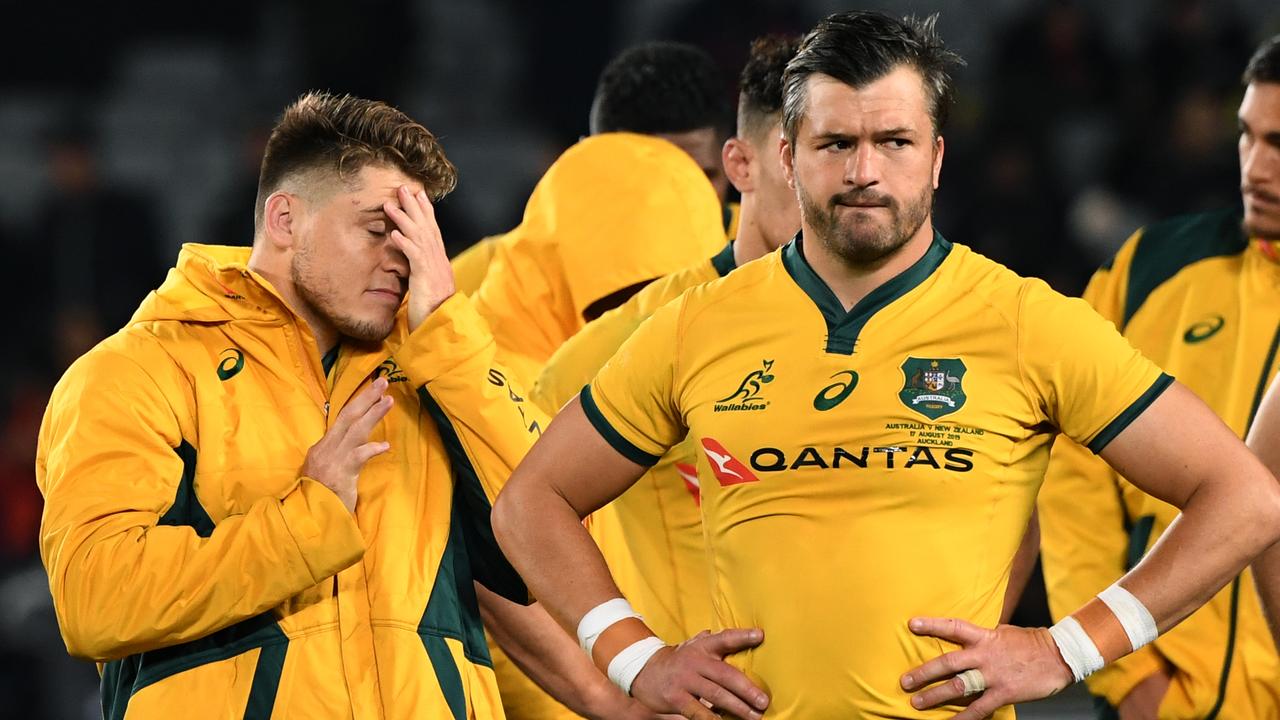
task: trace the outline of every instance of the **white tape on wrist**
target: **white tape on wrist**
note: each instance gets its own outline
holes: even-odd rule
[[[1070,669],[1076,682],[1081,681],[1104,666],[1104,661],[1095,644],[1078,621],[1073,617],[1068,616],[1048,629],[1057,646],[1061,656]]]
[[[1154,641],[1158,636],[1158,628],[1152,615],[1142,602],[1131,593],[1117,583],[1098,594],[1098,598],[1112,611],[1123,627],[1134,651]]]
[[[579,644],[590,657],[595,642],[604,631],[617,622],[632,617],[642,619],[634,610],[627,600],[623,598],[616,598],[604,602],[587,612],[580,621],[577,630],[577,636]]]
[[[635,642],[621,651],[610,661],[607,671],[608,678],[630,696],[631,686],[635,678],[657,651],[665,647],[665,643],[656,636],[652,636]]]

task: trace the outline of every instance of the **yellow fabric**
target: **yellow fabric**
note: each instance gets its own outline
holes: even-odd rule
[[[624,288],[670,274],[711,256],[724,242],[721,208],[712,186],[693,160],[675,145],[656,137],[624,133],[592,135],[569,148],[549,169],[530,196],[521,225],[498,239],[488,273],[476,296],[478,309],[490,324],[507,364],[528,387],[558,346],[585,325],[583,311],[594,302]]]
[[[478,241],[458,255],[451,259],[450,264],[454,277],[456,290],[470,297],[475,295],[486,276],[495,251],[495,237],[487,237]]]
[[[736,239],[741,218],[741,207],[740,203],[732,202],[724,206],[728,219],[725,225],[725,235],[727,239],[731,241]]]
[[[712,624],[711,598],[697,496],[695,474],[688,472],[695,459],[693,445],[684,441],[663,456],[662,460],[618,499],[591,515],[588,527],[605,558],[616,583],[649,627],[669,644],[679,643]],[[581,390],[639,325],[659,308],[693,287],[720,277],[713,263],[705,261],[650,284],[626,303],[591,322],[555,352],[531,390],[531,400],[552,415]]]
[[[915,712],[898,683],[901,673],[948,650],[941,642],[912,636],[906,622],[914,615],[956,616],[988,627],[997,623],[1013,557],[1028,524],[1056,425],[1097,447],[1135,418],[1170,381],[1081,301],[1062,298],[1038,280],[1027,280],[939,236],[919,262],[869,295],[848,314],[804,260],[799,242],[689,292],[655,312],[608,362],[582,396],[587,416],[620,453],[649,462],[688,434],[700,449],[697,465],[717,627],[763,627],[764,645],[729,659],[771,695],[771,718],[949,717],[960,708]]]
[[[1125,337],[1208,403],[1239,436],[1244,437],[1262,393],[1276,373],[1274,352],[1280,318],[1280,268],[1241,238],[1237,250],[1191,261],[1149,293],[1126,324],[1124,317],[1131,281],[1151,272],[1156,263],[1182,264],[1178,256],[1213,238],[1189,244],[1158,226],[1149,241],[1165,247],[1146,246],[1136,258],[1145,231],[1137,232],[1119,252],[1110,267],[1097,271],[1084,296],[1106,318],[1122,326]],[[1065,438],[1055,445],[1040,500],[1043,567],[1051,610],[1056,619],[1069,614],[1125,573],[1130,537],[1125,525],[1139,525],[1144,517],[1154,517],[1153,532],[1140,540],[1139,550],[1146,552],[1177,515],[1177,509],[1136,490],[1102,461]],[[1189,618],[1144,649],[1088,678],[1090,689],[1115,705],[1139,682],[1166,661],[1174,670],[1173,686],[1160,712],[1160,718],[1204,718],[1218,701],[1231,624],[1232,591],[1230,585]],[[1258,603],[1251,574],[1245,572],[1240,584],[1234,648],[1220,720],[1280,718],[1280,663]],[[1168,221],[1201,234],[1210,215]],[[1221,218],[1222,233],[1239,235],[1238,211]]]
[[[106,718],[218,718],[252,716],[327,718],[451,718],[450,704],[467,717],[503,718],[475,604],[472,567],[494,589],[514,597],[525,591],[487,533],[489,504],[533,439],[509,390],[489,382],[496,346],[467,298],[456,294],[409,335],[402,311],[393,335],[378,347],[341,347],[329,389],[314,338],[265,280],[246,268],[249,249],[187,245],[161,288],[147,297],[129,325],[74,363],[55,389],[41,428],[36,475],[45,500],[40,546],[63,636],[72,655],[102,662]],[[392,447],[363,468],[354,518],[328,488],[298,474],[308,448],[320,438],[347,401],[377,375],[387,376],[395,405],[370,438]]]

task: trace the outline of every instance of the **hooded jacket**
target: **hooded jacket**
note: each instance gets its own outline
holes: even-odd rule
[[[493,366],[494,345],[485,325],[462,294],[450,298],[409,334],[403,308],[391,337],[373,346],[343,345],[327,374],[311,332],[267,281],[247,268],[248,249],[188,245],[161,288],[148,296],[129,324],[74,363],[56,387],[40,431],[36,476],[45,500],[40,545],[62,633],[71,654],[100,662],[104,717],[502,718],[502,713],[477,608],[473,579],[514,600],[528,601],[524,586],[497,549],[488,522],[490,503],[532,440],[503,372]],[[369,438],[390,443],[389,451],[369,461],[360,475],[354,516],[328,488],[299,474],[308,450],[334,422],[345,403],[377,376],[386,376],[395,405]]]
[[[506,362],[528,388],[552,353],[586,323],[584,312],[596,302],[619,291],[675,272],[713,255],[725,243],[722,210],[711,184],[696,163],[674,144],[659,138],[628,133],[608,133],[585,138],[561,155],[538,183],[528,201],[521,225],[496,240],[486,276],[475,296],[478,310],[489,322]]]

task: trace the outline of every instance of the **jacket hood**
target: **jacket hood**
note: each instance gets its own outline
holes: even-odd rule
[[[562,154],[539,181],[527,204],[521,225],[497,240],[494,259],[478,295],[484,314],[538,327],[552,350],[584,324],[583,311],[596,301],[632,285],[664,276],[711,257],[725,244],[722,208],[712,186],[697,164],[675,145],[656,137],[626,133],[610,133],[585,138]],[[507,344],[501,319],[494,322],[499,343]]]

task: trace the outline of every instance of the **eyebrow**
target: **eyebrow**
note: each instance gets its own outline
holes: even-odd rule
[[[381,204],[373,206],[358,211],[362,214],[380,214],[385,215],[385,211],[382,205]]]

